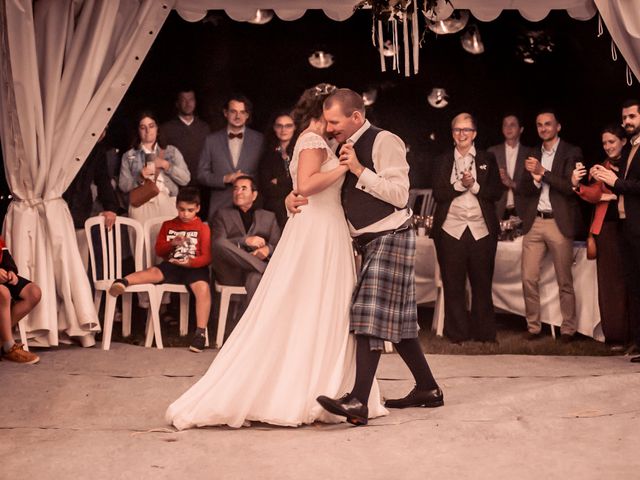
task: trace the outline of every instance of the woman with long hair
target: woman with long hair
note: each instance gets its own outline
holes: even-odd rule
[[[620,248],[620,230],[616,195],[601,181],[595,181],[590,174],[590,183],[586,185],[577,182],[586,174],[586,169],[577,167],[574,171],[573,180],[576,193],[585,201],[594,204],[593,217],[589,232],[595,239],[597,254],[598,299],[603,332],[607,343],[617,347],[627,344],[633,337],[632,325],[627,310],[627,293],[624,281],[623,259]],[[600,165],[607,169],[617,172],[621,169],[621,150],[627,142],[623,128],[614,124],[603,129],[601,133],[602,145],[607,157]]]
[[[211,425],[242,426],[253,420],[281,426],[296,426],[317,421],[337,423],[345,420],[327,412],[315,401],[320,394],[328,394],[338,398],[349,391],[355,380],[355,342],[349,331],[349,307],[356,278],[350,236],[341,203],[341,188],[347,168],[341,165],[326,140],[322,106],[324,99],[336,88],[327,84],[320,84],[305,91],[294,109],[293,116],[300,134],[293,152],[290,169],[294,187],[308,198],[308,204],[287,222],[282,236],[249,306],[205,375],[168,408],[166,419],[179,429]],[[374,383],[368,405],[370,419],[387,413],[380,403],[378,386]]]

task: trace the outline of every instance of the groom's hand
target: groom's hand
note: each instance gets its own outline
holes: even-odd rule
[[[285,205],[287,209],[290,214],[300,213],[301,211],[299,207],[308,204],[308,199],[300,194],[294,189],[285,199]]]
[[[358,177],[359,177],[364,170],[364,166],[360,163],[355,152],[354,147],[352,143],[347,143],[342,146],[340,150],[339,155],[340,164],[348,167],[350,171]]]

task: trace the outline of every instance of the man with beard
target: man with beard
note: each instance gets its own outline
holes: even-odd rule
[[[622,124],[630,140],[622,151],[622,162],[619,177],[615,172],[606,169],[600,165],[595,165],[590,172],[594,179],[602,181],[610,187],[613,193],[618,196],[618,208],[619,216],[622,227],[622,251],[625,269],[625,278],[630,296],[629,303],[629,314],[636,329],[640,318],[640,284],[637,280],[637,273],[640,269],[640,153],[640,101],[635,99],[625,101],[622,106]],[[636,330],[636,347],[640,347],[640,331]],[[640,363],[640,356],[631,357],[631,362]]]

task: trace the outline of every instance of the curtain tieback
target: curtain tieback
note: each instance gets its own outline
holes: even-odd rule
[[[12,200],[18,203],[25,204],[31,208],[35,208],[47,204],[51,202],[63,200],[63,197],[57,197],[44,200],[45,199],[39,198],[33,198],[21,199],[14,196]]]

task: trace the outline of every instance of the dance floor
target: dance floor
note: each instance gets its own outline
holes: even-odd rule
[[[315,425],[294,429],[257,424],[239,430],[213,428],[176,432],[164,425],[163,415],[167,405],[205,371],[216,351],[195,355],[183,349],[156,350],[116,343],[108,353],[97,349],[65,348],[42,352],[39,366],[22,366],[0,361],[0,438],[1,478],[78,479],[206,478],[257,479],[529,479],[609,479],[636,478],[640,469],[640,364],[631,364],[626,357],[466,356],[429,356],[429,361],[446,394],[444,408],[395,410],[389,416],[371,421],[368,427],[355,428],[348,425]],[[378,374],[384,396],[393,397],[405,393],[413,386],[397,354],[384,355]]]

